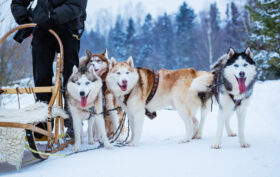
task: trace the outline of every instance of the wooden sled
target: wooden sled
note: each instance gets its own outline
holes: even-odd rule
[[[74,143],[73,139],[65,142],[61,145],[58,141],[60,132],[64,133],[64,119],[61,117],[56,117],[54,121],[54,134],[52,128],[52,118],[48,118],[47,125],[47,130],[37,127],[33,124],[12,123],[8,122],[0,122],[0,127],[21,128],[26,130],[26,138],[29,144],[30,148],[34,150],[32,153],[37,158],[43,160],[47,159],[49,156],[44,153],[40,153],[37,145],[38,143],[34,136],[34,132],[38,133],[47,137],[47,141],[46,146],[44,151],[50,153],[55,153],[63,149],[69,145]],[[61,80],[61,74],[63,70],[63,46],[61,41],[58,35],[54,31],[50,29],[49,31],[56,39],[59,45],[60,51],[56,59],[56,66],[55,85],[53,86],[42,87],[26,88],[0,88],[0,94],[20,94],[27,93],[25,94],[42,93],[52,93],[51,99],[48,105],[48,110],[50,114],[54,104],[62,108],[63,106],[62,94],[61,89],[62,85]],[[13,33],[21,29],[28,28],[37,26],[33,23],[28,24],[20,25],[14,28],[4,35],[0,40],[0,46],[5,40],[5,39]]]

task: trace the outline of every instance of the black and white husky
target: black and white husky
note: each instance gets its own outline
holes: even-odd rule
[[[230,127],[229,122],[232,113],[236,111],[238,120],[238,130],[239,140],[241,147],[245,148],[250,146],[245,139],[244,133],[246,112],[253,91],[253,87],[257,77],[257,69],[256,64],[253,59],[253,55],[250,49],[248,48],[243,52],[237,54],[234,49],[230,48],[227,54],[223,55],[212,67],[212,72],[214,75],[214,82],[212,86],[212,91],[208,93],[201,93],[201,98],[203,102],[202,110],[201,115],[201,119],[199,129],[195,137],[197,139],[201,137],[203,126],[205,119],[206,114],[209,110],[211,105],[211,101],[209,98],[213,95],[216,99],[219,105],[217,130],[216,137],[216,141],[212,148],[219,149],[221,146],[221,141],[223,132],[223,128],[225,125],[228,136],[237,136],[232,131]]]
[[[67,97],[69,109],[73,119],[73,125],[75,138],[75,142],[74,146],[73,151],[79,151],[81,142],[83,138],[82,133],[82,121],[89,118],[88,127],[88,144],[94,144],[93,135],[93,127],[94,121],[96,121],[97,129],[102,138],[105,148],[113,149],[111,144],[110,144],[106,135],[104,119],[102,114],[98,114],[91,118],[89,112],[83,110],[88,110],[93,106],[95,112],[99,113],[103,112],[102,97],[102,90],[101,92],[102,84],[102,80],[95,72],[93,67],[80,67],[79,69],[74,65],[72,75],[71,75],[67,84]]]

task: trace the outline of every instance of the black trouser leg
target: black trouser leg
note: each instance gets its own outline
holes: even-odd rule
[[[68,81],[68,80],[72,73],[73,66],[76,65],[78,68],[79,64],[79,59],[78,55],[80,48],[80,41],[75,38],[71,35],[63,35],[62,37],[61,35],[63,45],[64,47],[64,61],[63,80],[63,85],[65,89]],[[71,136],[69,137],[74,137],[73,124],[72,117],[68,109],[67,100],[67,98],[64,93],[65,106],[64,104],[64,106],[66,111],[69,115],[69,118],[64,120],[65,124],[65,127],[67,127],[67,133]]]
[[[55,49],[54,38],[49,34],[38,31],[34,34],[34,35],[32,43],[32,48],[33,66],[33,70],[34,82],[36,87],[43,86],[52,86],[53,66],[53,62],[55,54]],[[35,101],[40,101],[48,103],[50,101],[52,93],[36,93],[37,100]],[[39,123],[37,126],[44,129],[47,129],[47,124],[45,123]],[[35,137],[40,139],[43,135],[36,133],[35,132]]]

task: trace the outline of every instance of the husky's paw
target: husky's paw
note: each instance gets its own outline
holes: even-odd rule
[[[123,138],[118,138],[116,141],[119,143],[121,143],[125,141],[125,139]]]
[[[104,147],[109,150],[113,150],[115,148],[110,144],[106,145]]]
[[[232,133],[227,136],[232,137],[234,137],[238,135],[236,133]]]
[[[219,144],[215,144],[210,147],[213,149],[220,149],[221,147],[221,145]]]
[[[85,143],[84,142],[84,139],[81,139],[81,144]]]
[[[250,146],[250,144],[246,143],[242,143],[241,146],[243,148],[249,148]]]
[[[193,137],[192,139],[201,139],[201,135],[197,132],[196,133]]]
[[[77,152],[81,149],[80,148],[75,146],[72,148],[72,152]]]
[[[136,146],[136,144],[132,142],[131,142],[126,145],[132,147]]]
[[[94,137],[94,142],[99,142],[100,138]]]
[[[182,144],[190,142],[190,140],[188,139],[184,139],[178,142],[180,143],[178,144]]]
[[[91,145],[95,143],[93,142],[95,142],[93,138],[89,138],[91,139],[88,139],[88,144],[90,144]]]

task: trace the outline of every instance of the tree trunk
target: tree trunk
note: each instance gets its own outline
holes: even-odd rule
[[[212,30],[210,17],[209,16],[208,23],[208,28],[207,33],[208,39],[209,53],[209,67],[211,70],[211,66],[213,61],[213,57],[212,44],[212,36],[211,38],[212,34]]]

